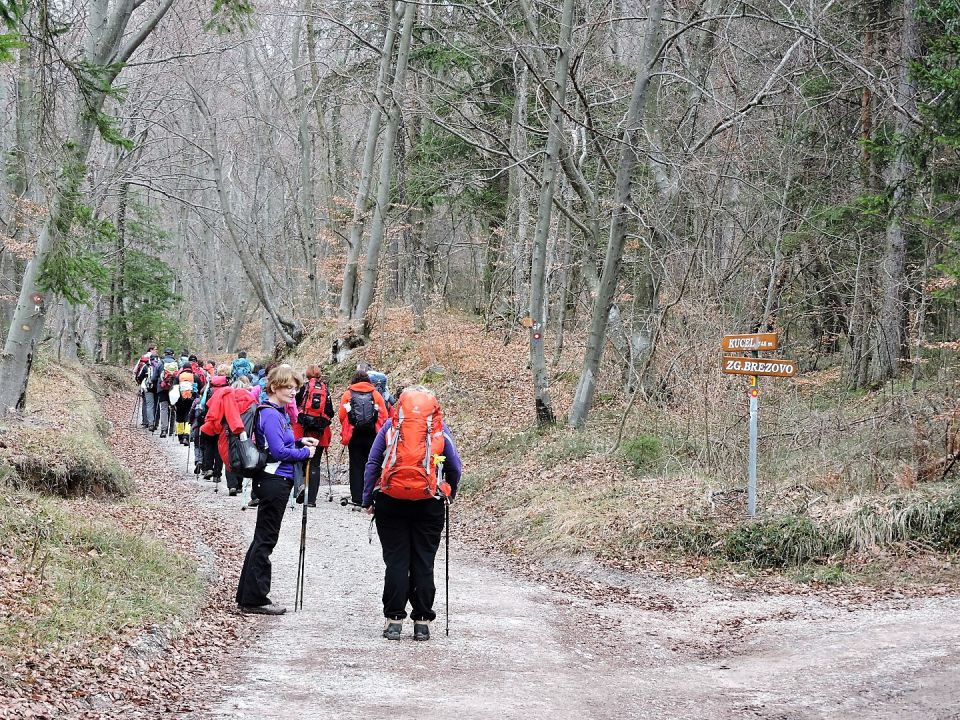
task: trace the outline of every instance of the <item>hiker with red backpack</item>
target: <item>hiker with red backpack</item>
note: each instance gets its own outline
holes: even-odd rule
[[[331,440],[331,425],[333,414],[333,407],[328,385],[322,376],[322,368],[318,365],[309,365],[305,371],[306,381],[298,393],[296,400],[298,411],[297,421],[303,432],[303,436],[318,439],[318,448],[310,467],[311,476],[308,480],[308,495],[306,499],[309,507],[316,507],[316,499],[319,489],[322,470],[320,461],[324,452],[327,452],[329,462],[329,447]]]
[[[198,394],[202,392],[206,383],[206,375],[198,363],[196,355],[189,355],[186,363],[183,363],[175,381],[178,386],[178,398],[175,404],[175,409],[178,441],[184,445],[189,445],[190,432],[189,413]]]
[[[378,432],[366,462],[362,506],[374,516],[385,565],[383,600],[384,626],[383,637],[393,640],[400,640],[408,599],[411,606],[415,641],[430,640],[430,623],[437,617],[432,607],[435,598],[434,563],[444,526],[447,507],[455,498],[461,474],[461,463],[451,434],[444,423],[440,406],[432,391],[420,385],[406,388],[398,397],[391,417]]]
[[[287,500],[293,487],[296,464],[309,460],[316,452],[317,439],[311,438],[295,439],[290,419],[285,410],[286,405],[291,402],[302,383],[299,374],[288,366],[274,368],[268,376],[265,401],[259,404],[253,427],[257,448],[267,455],[265,468],[253,476],[253,483],[260,498],[254,536],[245,558],[235,599],[242,612],[272,615],[282,615],[286,609],[270,601],[271,573],[270,555],[278,540]]]
[[[341,444],[347,446],[349,453],[349,478],[351,501],[358,508],[361,504],[364,481],[364,471],[371,447],[377,434],[387,419],[387,410],[383,398],[370,381],[366,371],[358,370],[351,379],[351,383],[341,398],[338,415],[341,425]]]

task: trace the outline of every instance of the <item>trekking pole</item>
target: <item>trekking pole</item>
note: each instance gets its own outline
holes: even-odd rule
[[[142,396],[142,392],[138,392],[135,402],[134,408],[131,417],[130,421],[130,425],[135,427],[137,424],[136,418],[141,407]]]
[[[449,568],[450,546],[450,521],[449,500],[445,500],[445,594],[445,606],[446,604],[445,615],[446,626],[445,635],[449,637],[450,622],[449,599]]]
[[[328,496],[327,498],[328,502],[332,502],[334,498],[332,487],[332,480],[330,464],[329,457],[329,446],[328,446],[325,453],[327,473],[328,485]]]
[[[302,517],[300,541],[294,610],[302,609],[304,596],[305,556],[305,549],[307,520],[310,468],[312,457],[307,462],[304,483],[304,497]]]
[[[188,434],[186,446],[187,450],[186,459],[187,465],[187,474],[190,475],[190,469],[191,447],[190,437]]]
[[[449,523],[450,514],[449,509],[450,501],[446,494],[441,491],[443,480],[443,465],[445,461],[445,456],[436,454],[433,456],[436,469],[437,481],[437,492],[443,498],[444,506],[445,541],[445,635],[449,636],[450,619],[449,602],[449,562],[450,546]]]

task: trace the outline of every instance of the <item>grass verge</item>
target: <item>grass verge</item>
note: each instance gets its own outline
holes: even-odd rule
[[[103,417],[99,402],[100,395],[109,395],[122,387],[122,381],[115,371],[91,373],[89,368],[82,368],[45,361],[37,363],[28,387],[27,411],[19,416],[9,416],[0,427],[0,463],[8,465],[7,482],[16,488],[37,491],[64,497],[83,495],[127,496],[133,489],[132,479],[108,448],[105,439],[110,429]],[[90,385],[75,380],[82,377],[96,378]]]
[[[155,624],[196,605],[204,589],[193,560],[165,549],[158,541],[143,535],[135,535],[76,513],[67,501],[27,492],[13,492],[0,499],[0,567],[4,589],[0,599],[0,658],[13,663],[42,647],[44,654],[69,645],[105,642],[127,629]]]

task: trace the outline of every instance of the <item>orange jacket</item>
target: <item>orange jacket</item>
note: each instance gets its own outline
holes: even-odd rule
[[[378,410],[378,416],[375,428],[378,432],[386,420],[388,415],[385,402],[380,394],[370,382],[361,382],[350,385],[342,395],[337,413],[341,424],[341,445],[347,445],[350,441],[355,430],[349,420],[346,405],[350,401],[352,392],[372,393],[375,404]]]

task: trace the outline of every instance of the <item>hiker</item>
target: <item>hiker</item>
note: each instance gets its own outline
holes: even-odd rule
[[[364,479],[364,470],[373,441],[387,418],[387,411],[383,398],[371,383],[366,372],[358,370],[354,375],[348,388],[342,395],[337,414],[341,424],[341,444],[347,446],[349,453],[349,480],[351,501],[357,508],[361,505]]]
[[[239,377],[243,376],[252,377],[253,373],[253,365],[247,358],[247,353],[244,351],[240,351],[237,358],[232,362],[230,376],[232,382],[236,381]]]
[[[223,426],[225,397],[232,392],[227,377],[231,370],[229,365],[224,364],[216,368],[216,374],[209,380],[209,393],[207,397],[204,418],[200,427],[198,448],[202,459],[200,469],[203,473],[204,479],[213,479],[216,483],[222,474],[224,465],[219,450],[219,440]],[[233,496],[237,493],[230,487],[230,473],[227,474],[228,488]]]
[[[203,372],[198,363],[195,355],[190,355],[185,363],[183,363],[175,381],[179,390],[175,408],[178,441],[183,445],[189,445],[190,430],[189,415],[195,399],[205,386],[206,380]]]
[[[333,407],[328,385],[322,376],[321,366],[313,364],[307,367],[305,373],[306,381],[297,394],[296,403],[298,410],[298,422],[305,437],[312,437],[318,439],[318,449],[311,464],[308,491],[306,501],[310,507],[315,507],[322,474],[321,463],[323,452],[327,451],[329,463],[329,447],[331,439],[331,423],[333,415]],[[299,488],[298,499],[302,500]]]
[[[170,397],[175,385],[179,393],[179,387],[175,382],[180,369],[172,348],[166,347],[154,373],[154,386],[156,390],[159,409],[158,420],[154,425],[154,430],[158,423],[161,431],[160,437],[164,439],[171,431],[174,417],[171,411]]]
[[[371,382],[383,398],[389,414],[395,403],[395,399],[391,394],[388,388],[388,380],[387,375],[370,367],[365,361],[358,364],[357,369],[366,372]]]
[[[139,393],[142,399],[141,416],[141,426],[149,429],[154,423],[154,403],[155,397],[149,385],[151,372],[154,368],[152,363],[156,356],[157,344],[150,344],[144,354],[139,359],[134,372],[134,377],[139,387]]]
[[[381,544],[385,568],[383,598],[384,626],[383,637],[393,640],[400,640],[408,599],[411,606],[415,640],[425,641],[430,639],[429,625],[436,617],[433,606],[436,591],[433,574],[434,563],[445,521],[445,503],[455,498],[461,473],[461,463],[451,433],[443,422],[439,405],[433,392],[422,386],[417,385],[407,388],[399,395],[393,416],[385,422],[375,439],[366,464],[362,505],[374,518]],[[436,463],[438,456],[443,456],[441,478]],[[424,470],[424,457],[429,457],[429,471]]]
[[[276,367],[268,376],[265,402],[261,403],[255,429],[258,445],[264,448],[268,455],[268,463],[265,469],[252,479],[260,499],[253,539],[247,552],[241,572],[236,595],[237,604],[242,612],[272,615],[279,615],[285,613],[285,608],[274,603],[268,597],[271,584],[270,555],[278,540],[287,500],[292,489],[296,463],[303,462],[314,456],[317,443],[316,438],[304,438],[299,442],[295,440],[290,421],[284,408],[294,397],[301,384],[300,376],[290,367]]]
[[[243,493],[244,503],[241,507],[242,510],[259,506],[259,501],[252,487],[252,482],[249,478],[245,478],[240,474],[232,472],[228,466],[225,466],[228,488],[237,488],[237,491]],[[250,391],[251,387],[251,382],[250,377],[244,375],[237,379],[231,386],[235,390],[241,390]],[[249,498],[246,492],[249,491]],[[246,394],[251,395],[248,391]],[[231,489],[231,494],[234,494]]]

